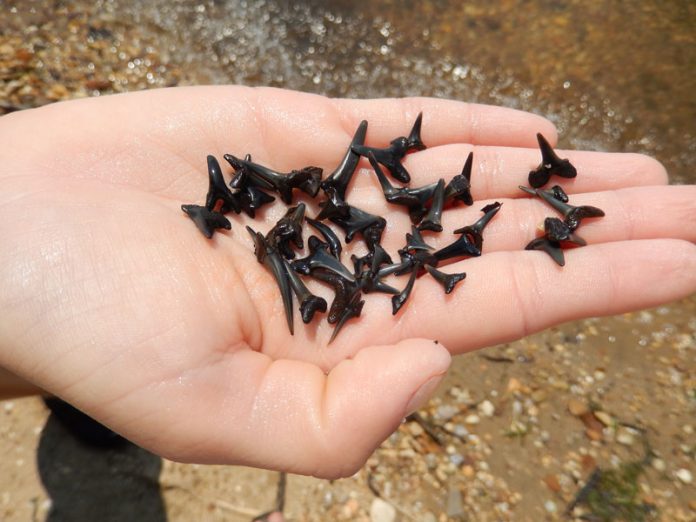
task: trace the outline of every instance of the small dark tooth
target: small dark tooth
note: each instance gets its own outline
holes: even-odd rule
[[[419,266],[415,265],[413,268],[407,284],[403,291],[399,294],[392,297],[392,314],[395,316],[405,303],[409,297],[413,288],[415,281],[418,272]]]
[[[422,231],[427,230],[437,232],[441,232],[442,230],[441,220],[444,201],[445,184],[443,179],[440,179],[435,190],[431,206],[423,220],[417,228]]]
[[[222,229],[231,230],[231,222],[223,215],[216,211],[212,211],[203,206],[195,205],[182,205],[181,208],[193,221],[204,236],[210,239],[216,229]]]
[[[500,209],[502,204],[498,202],[493,202],[480,210],[485,214],[472,225],[460,228],[454,231],[455,234],[465,234],[479,251],[482,250],[483,238],[483,231],[487,225]]]
[[[231,211],[238,213],[240,212],[240,205],[236,194],[233,193],[225,183],[221,168],[216,158],[211,155],[207,155],[207,161],[209,180],[209,187],[206,199],[206,208],[211,211],[214,210],[218,202],[222,202],[220,212],[225,213]]]
[[[345,199],[345,195],[347,188],[359,162],[360,155],[353,151],[353,147],[364,145],[368,125],[367,121],[363,120],[356,131],[350,144],[341,162],[333,173],[328,176],[321,184],[321,188],[326,191],[328,187],[333,187],[341,199]]]
[[[558,242],[552,241],[545,237],[533,239],[525,248],[525,250],[540,250],[546,252],[558,265],[563,266],[565,265],[564,255],[560,245]]]
[[[445,205],[450,202],[462,201],[464,203],[469,206],[473,205],[473,198],[471,194],[471,175],[473,163],[473,151],[468,155],[463,168],[461,174],[454,176],[448,184],[445,190]]]
[[[466,276],[466,273],[447,274],[438,270],[430,265],[426,265],[425,268],[428,273],[444,287],[445,294],[450,294],[458,282],[464,280]]]
[[[538,132],[537,138],[542,156],[542,161],[538,167],[534,170],[530,171],[528,179],[530,185],[535,188],[539,188],[545,185],[553,174],[566,178],[573,178],[577,176],[577,171],[568,159],[561,159],[558,156],[545,138]]]

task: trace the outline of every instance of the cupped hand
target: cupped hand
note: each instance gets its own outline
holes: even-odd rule
[[[555,213],[517,189],[540,160],[535,135],[539,131],[555,144],[556,129],[543,118],[513,110],[432,99],[337,100],[282,90],[233,87],[203,87],[160,90],[62,103],[0,117],[0,365],[72,403],[135,442],[163,456],[182,461],[243,464],[328,477],[351,475],[409,411],[425,400],[448,369],[450,355],[521,337],[562,321],[644,308],[691,294],[696,288],[696,187],[666,186],[666,171],[656,161],[641,155],[560,151],[578,167],[578,178],[560,181],[574,203],[602,207],[607,216],[583,223],[580,232],[590,245],[567,252],[563,269],[543,253],[523,250],[544,217]],[[418,112],[424,113],[422,136],[428,148],[405,159],[414,186],[459,174],[468,152],[474,150],[472,190],[476,205],[445,211],[443,234],[425,236],[434,247],[450,243],[453,230],[476,220],[484,204],[499,200],[503,207],[486,230],[483,255],[444,268],[468,275],[448,297],[430,277],[418,279],[413,295],[397,316],[392,316],[388,295],[368,294],[362,316],[349,322],[330,346],[331,327],[323,318],[305,327],[295,312],[295,335],[288,332],[279,292],[270,274],[256,261],[245,224],[266,233],[287,208],[279,201],[253,219],[231,215],[232,229],[206,240],[180,209],[182,203],[203,203],[207,189],[206,155],[251,154],[254,160],[283,172],[313,164],[329,172],[336,167],[361,119],[369,120],[367,144],[380,147],[408,132]],[[410,226],[404,210],[386,203],[367,162],[363,162],[346,197],[350,203],[388,218],[383,246],[394,256]],[[329,290],[311,285],[312,290],[331,299]],[[317,205],[306,199],[312,217]]]

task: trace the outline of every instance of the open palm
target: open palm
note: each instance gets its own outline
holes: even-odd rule
[[[517,188],[539,161],[535,133],[542,132],[553,144],[557,133],[543,118],[515,111],[432,99],[350,101],[278,90],[231,87],[203,87],[162,90],[64,103],[0,118],[0,365],[60,396],[142,446],[172,459],[202,462],[239,463],[329,477],[352,474],[407,413],[431,392],[449,366],[449,352],[459,353],[519,337],[562,321],[647,307],[688,295],[696,289],[696,188],[666,186],[666,172],[656,161],[637,155],[563,151],[578,168],[578,178],[561,182],[575,204],[589,204],[605,209],[606,217],[582,225],[581,234],[590,245],[567,253],[566,267],[559,267],[543,253],[522,250],[546,215],[555,215],[539,201],[528,198]],[[206,240],[180,210],[181,203],[202,203],[207,189],[206,154],[252,154],[252,159],[282,172],[312,164],[330,172],[338,164],[360,119],[369,120],[367,144],[381,146],[408,131],[418,112],[424,112],[422,137],[429,149],[409,156],[405,162],[416,186],[458,174],[469,151],[474,150],[472,187],[476,205],[444,213],[444,233],[424,235],[436,247],[452,241],[451,231],[476,220],[486,203],[500,200],[504,206],[485,232],[484,254],[443,269],[467,272],[467,278],[448,297],[431,277],[420,278],[407,305],[393,318],[388,296],[369,294],[361,318],[350,321],[329,347],[332,328],[324,318],[304,327],[296,314],[295,335],[288,333],[279,292],[270,274],[256,261],[245,224],[266,233],[287,208],[279,201],[253,219],[234,215],[232,229]],[[348,192],[347,201],[389,220],[383,245],[394,256],[410,226],[404,210],[386,203],[366,161]],[[330,299],[330,290],[312,286],[312,290]],[[316,204],[306,199],[312,217]]]

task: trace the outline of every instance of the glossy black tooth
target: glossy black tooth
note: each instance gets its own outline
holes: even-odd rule
[[[537,193],[542,199],[552,207],[563,215],[566,223],[572,230],[576,230],[583,218],[600,217],[605,215],[601,209],[591,206],[574,206],[564,202],[556,198],[547,191],[538,190]]]
[[[602,217],[606,214],[601,209],[591,206],[581,206],[577,207],[573,207],[565,216],[564,222],[573,230],[578,228],[582,220],[586,218]]]
[[[558,185],[555,185],[551,187],[551,192],[554,198],[562,202],[567,203],[569,200],[568,196],[564,190],[563,189],[563,188]]]
[[[556,175],[566,178],[573,178],[577,176],[577,171],[568,159],[560,159],[546,139],[538,132],[537,137],[542,156],[542,163],[534,170],[529,173],[529,182],[532,187],[539,188],[548,182],[551,175]]]
[[[408,147],[411,149],[419,150],[423,150],[427,147],[424,144],[421,139],[421,133],[422,119],[423,115],[421,111],[418,115],[416,119],[409,135],[407,139]]]
[[[289,271],[286,270],[287,264],[284,260],[263,235],[246,226],[247,230],[254,241],[255,253],[257,260],[265,266],[267,270],[271,272],[279,288],[284,307],[286,319],[290,333],[294,336],[293,312],[292,291],[289,279]]]
[[[547,217],[544,222],[545,237],[551,241],[560,242],[568,242],[580,246],[585,246],[586,242],[583,238],[574,233],[570,226],[566,222],[554,217]]]
[[[359,162],[360,155],[352,150],[354,146],[360,146],[364,145],[368,124],[366,120],[363,120],[358,127],[348,148],[341,162],[333,173],[328,176],[321,184],[322,189],[326,190],[330,186],[335,188],[341,199],[345,199],[345,193]]]
[[[372,255],[370,271],[371,274],[376,274],[381,266],[385,264],[392,264],[393,262],[391,258],[384,248],[380,244],[376,244]]]
[[[298,206],[289,208],[285,214],[268,233],[266,237],[271,245],[278,250],[286,259],[294,259],[295,253],[290,246],[291,241],[300,250],[304,245],[302,237],[302,223],[304,216],[306,206],[301,202]]]
[[[401,292],[399,290],[383,282],[379,281],[374,281],[373,286],[374,284],[374,291],[388,294],[393,295],[397,295]]]
[[[548,239],[544,237],[533,239],[525,248],[525,250],[540,250],[546,252],[558,265],[563,266],[565,265],[564,255],[559,243]]]
[[[495,202],[480,209],[485,214],[471,226],[462,227],[454,231],[455,234],[462,234],[467,236],[471,243],[481,252],[483,241],[483,231],[492,218],[496,215],[502,205],[500,202]]]
[[[212,155],[208,155],[207,160],[209,180],[209,187],[206,199],[206,209],[213,211],[218,201],[222,201],[222,205],[220,209],[222,213],[232,210],[239,214],[240,206],[236,196],[225,183],[221,168],[216,158]]]
[[[355,276],[335,257],[327,252],[328,248],[328,244],[321,242],[317,243],[311,242],[310,255],[295,262],[293,265],[301,273],[306,274],[308,267],[311,275],[315,269],[323,269],[337,275],[342,277],[348,281],[355,282]]]
[[[434,250],[434,248],[426,243],[425,242],[418,228],[412,225],[411,232],[406,234],[406,243],[405,250],[423,250],[425,251]]]
[[[400,274],[411,270],[414,264],[410,261],[403,261],[399,263],[394,263],[379,269],[375,277],[378,279],[381,279],[389,275],[394,274]]]
[[[555,152],[551,146],[545,138],[541,133],[537,133],[537,138],[539,146],[542,156],[542,163],[548,167],[556,164],[562,161]]]
[[[275,184],[260,176],[249,168],[249,164],[251,163],[251,157],[248,153],[243,161],[232,154],[226,154],[222,157],[238,172],[243,173],[245,178],[243,181],[245,185],[252,184],[255,186],[263,188],[267,190],[276,190]],[[238,183],[242,182],[241,180]]]
[[[210,239],[216,229],[222,229],[231,230],[231,223],[225,216],[218,212],[210,210],[203,206],[195,205],[182,205],[181,208],[193,221],[204,236]]]
[[[239,198],[242,210],[246,212],[250,217],[255,218],[255,211],[265,205],[275,201],[275,197],[268,194],[262,190],[254,186],[247,186],[243,191],[239,193]]]
[[[551,174],[548,170],[540,166],[538,169],[529,172],[528,181],[531,187],[539,188],[545,185],[549,181]]]
[[[329,345],[333,342],[344,325],[348,320],[354,317],[359,317],[362,311],[365,301],[360,299],[360,293],[356,293],[353,298],[343,310],[338,320],[328,343]]]
[[[461,174],[453,177],[448,184],[445,190],[445,201],[461,201],[467,205],[473,205],[473,198],[470,191],[471,187],[470,181],[473,163],[473,151],[467,157],[463,168]]]
[[[283,260],[290,285],[296,296],[300,304],[300,310],[303,322],[306,324],[310,323],[316,312],[325,312],[327,308],[326,300],[311,293],[304,283],[291,267],[287,263],[287,261]]]
[[[461,273],[447,274],[438,270],[430,265],[426,265],[425,268],[432,277],[442,285],[444,289],[446,294],[450,294],[458,282],[464,280],[466,276],[466,273]]]
[[[405,303],[409,297],[413,288],[419,267],[418,265],[414,266],[410,276],[407,284],[403,291],[399,294],[392,297],[392,314],[395,316]]]
[[[336,259],[340,260],[340,256],[342,251],[342,246],[338,237],[329,226],[316,220],[310,218],[306,218],[306,221],[313,227],[322,234],[323,238],[329,246],[329,248],[332,254]]]
[[[462,234],[459,238],[452,243],[435,252],[433,255],[437,260],[442,261],[453,258],[468,257],[477,257],[481,255],[481,250],[474,245],[467,236],[466,234]]]
[[[378,243],[381,238],[381,234],[386,225],[386,220],[381,217],[373,215],[358,208],[348,205],[349,211],[347,217],[331,217],[331,221],[335,223],[345,231],[345,242],[350,243],[357,232],[362,233],[366,243],[368,245],[368,249],[372,250],[370,243],[373,243],[376,238]]]
[[[389,182],[375,157],[374,153],[370,150],[368,153],[368,160],[372,167],[377,177],[381,187],[384,195],[387,200],[397,192],[397,189]]]
[[[350,213],[350,207],[342,198],[334,187],[326,187],[325,192],[327,198],[319,203],[321,210],[315,219],[320,221],[326,219],[341,219],[348,218]]]
[[[428,230],[437,232],[441,232],[442,230],[441,220],[444,203],[444,196],[445,184],[443,179],[440,179],[434,194],[431,206],[428,212],[418,227],[419,230]]]

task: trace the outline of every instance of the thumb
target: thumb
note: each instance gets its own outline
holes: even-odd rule
[[[165,456],[178,460],[234,463],[330,478],[350,476],[361,467],[376,447],[397,428],[403,418],[427,399],[445,375],[451,360],[449,352],[441,345],[429,340],[411,339],[392,345],[366,347],[352,358],[342,361],[327,374],[313,364],[292,360],[272,360],[258,352],[244,350],[237,353],[219,391],[221,396],[207,402],[212,406],[207,412],[198,403],[196,420],[192,417],[175,432],[187,441],[207,441]]]

